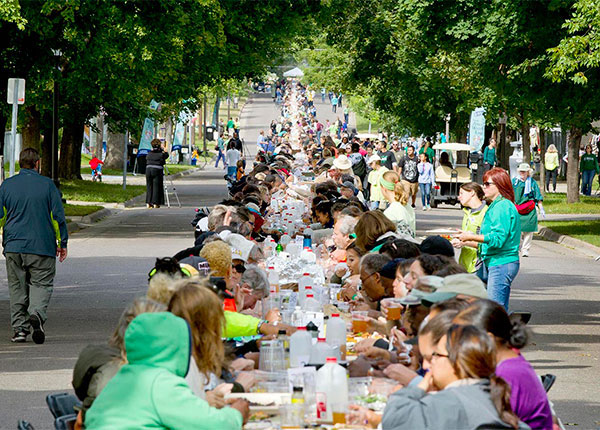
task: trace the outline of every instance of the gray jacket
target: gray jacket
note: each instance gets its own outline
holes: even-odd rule
[[[464,430],[487,429],[510,429],[509,425],[501,420],[490,398],[489,389],[489,382],[483,381],[476,384],[449,388],[434,394],[429,394],[417,387],[410,386],[397,391],[391,395],[383,414],[382,425],[382,430]],[[518,429],[530,429],[527,425],[521,422]]]

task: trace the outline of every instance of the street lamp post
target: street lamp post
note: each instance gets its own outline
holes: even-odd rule
[[[450,142],[449,131],[449,123],[451,118],[451,114],[449,113],[448,113],[445,119],[446,125],[445,130],[446,142]]]
[[[58,83],[58,79],[54,79],[53,88],[53,100],[52,104],[53,108],[52,115],[52,144],[51,177],[57,187],[59,187],[58,172],[58,131],[59,127],[58,120],[59,87]],[[60,58],[62,54],[60,50],[56,50],[52,49],[58,70],[60,71]]]

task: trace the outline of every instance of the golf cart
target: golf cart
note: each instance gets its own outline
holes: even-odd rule
[[[432,208],[436,208],[440,203],[444,203],[454,205],[458,202],[458,197],[460,186],[465,183],[471,182],[471,172],[467,164],[468,156],[474,149],[469,145],[461,143],[441,143],[433,146],[436,155],[435,178],[435,186],[432,187],[430,204]],[[440,160],[442,152],[447,152],[449,156],[449,164],[445,165],[440,165]],[[466,164],[460,164],[456,161],[460,159],[464,159]]]

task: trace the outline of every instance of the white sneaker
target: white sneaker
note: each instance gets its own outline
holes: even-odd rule
[[[522,253],[522,257],[527,257],[529,256],[528,252],[524,251]]]
[[[427,209],[427,207],[425,206],[423,206],[422,211],[426,211]]]
[[[431,206],[429,205],[427,205],[427,209],[428,211],[431,210]]]

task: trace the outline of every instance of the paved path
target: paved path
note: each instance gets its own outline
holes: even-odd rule
[[[135,297],[145,293],[147,275],[156,257],[171,255],[194,242],[190,223],[196,206],[214,205],[226,195],[222,170],[211,169],[174,181],[184,207],[149,210],[140,207],[119,211],[115,215],[72,235],[69,246],[70,255],[66,262],[58,265],[55,291],[49,311],[47,343],[40,347],[31,343],[16,345],[10,343],[8,300],[4,262],[0,261],[0,390],[0,429],[14,429],[18,418],[29,419],[37,429],[52,429],[50,414],[45,404],[45,395],[51,392],[70,391],[71,372],[79,351],[88,343],[102,343],[108,338],[125,306]],[[599,349],[600,301],[600,265],[572,250],[553,243],[535,240],[530,257],[524,260],[511,297],[511,306],[515,309],[527,309],[533,312],[531,326],[534,332],[533,343],[524,353],[539,373],[552,373],[559,376],[550,396],[564,422],[577,424],[579,429],[598,429],[600,418]],[[260,95],[247,105],[242,114],[242,134],[250,150],[254,147],[259,130],[267,127],[276,112],[271,98]],[[456,207],[442,207],[429,212],[416,211],[419,234],[428,229],[460,225],[461,211]]]

